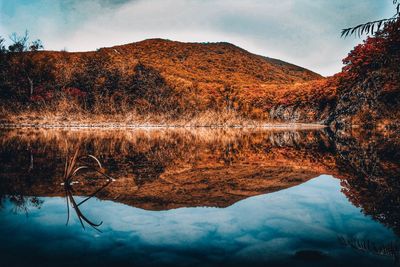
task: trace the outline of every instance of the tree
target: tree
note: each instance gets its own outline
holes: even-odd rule
[[[0,90],[1,96],[4,97],[3,93],[4,95],[3,89],[6,82],[7,78],[8,77],[6,73],[7,67],[7,50],[5,46],[5,39],[0,36]]]
[[[29,42],[29,35],[28,31],[25,31],[24,35],[19,35],[16,33],[12,33],[9,37],[12,43],[8,48],[8,51],[12,53],[18,53],[30,51],[34,52],[40,50],[44,49],[44,47],[40,39],[35,40],[30,43]]]
[[[25,34],[21,36],[20,36],[15,33],[11,34],[9,37],[12,42],[12,43],[8,48],[9,52],[14,53],[18,53],[27,51],[28,45],[29,36],[27,31],[25,31]]]
[[[388,23],[394,22],[400,18],[400,0],[393,0],[393,5],[395,5],[396,11],[396,12],[391,18],[387,18],[360,24],[356,26],[348,28],[342,30],[341,36],[346,37],[354,34],[359,36],[359,37],[364,34],[373,34],[385,27]]]
[[[400,61],[400,19],[392,22],[388,22],[382,30],[375,32],[373,37],[368,37],[363,43],[356,46],[343,61],[344,65],[341,76],[345,76],[346,82],[357,82],[365,80],[368,77],[380,70],[384,70],[381,75],[385,76],[387,81],[393,80],[393,79],[398,77],[398,73]],[[388,75],[393,72],[393,76]]]
[[[29,50],[32,51],[36,51],[44,49],[44,47],[40,39],[36,39],[38,40],[33,41],[29,47]]]
[[[5,46],[5,39],[0,36],[0,55],[2,55],[6,53],[7,51],[6,47]]]
[[[43,68],[46,64],[42,64],[36,60],[34,60],[32,53],[36,52],[39,50],[44,49],[42,42],[38,39],[30,43],[28,31],[25,31],[24,35],[19,35],[15,33],[10,35],[10,39],[12,43],[8,48],[7,52],[11,54],[8,58],[10,65],[11,63],[10,69],[15,71],[17,75],[22,75],[22,77],[25,77],[29,84],[29,97],[32,97],[34,93],[35,83],[35,78],[42,77]]]
[[[337,91],[337,105],[334,117],[336,121],[343,125],[349,121],[353,124],[361,124],[365,127],[373,127],[384,120],[395,124],[399,118],[400,96],[400,19],[385,23],[384,28],[376,32],[362,43],[356,46],[343,61],[344,65],[342,72],[334,76],[338,82]]]

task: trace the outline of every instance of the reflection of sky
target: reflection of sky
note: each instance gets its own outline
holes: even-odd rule
[[[44,202],[41,209],[32,209],[27,216],[10,212],[11,206],[8,202],[0,215],[0,249],[3,258],[6,262],[17,261],[22,263],[34,261],[42,261],[70,266],[74,263],[82,263],[95,264],[113,262],[133,263],[150,265],[165,264],[177,265],[205,266],[204,262],[218,266],[221,262],[232,265],[248,263],[253,265],[279,262],[285,264],[303,264],[309,266],[309,262],[298,261],[290,258],[297,250],[320,250],[330,257],[324,260],[326,265],[344,262],[350,266],[357,264],[392,264],[389,258],[380,258],[342,247],[337,240],[338,235],[362,239],[367,239],[383,244],[395,239],[394,233],[362,214],[359,209],[352,206],[340,192],[339,181],[326,176],[322,176],[299,186],[278,192],[249,198],[224,209],[214,208],[183,208],[165,211],[146,211],[110,201],[91,200],[83,205],[82,209],[85,215],[95,222],[104,221],[100,228],[104,233],[99,233],[92,229],[82,229],[77,218],[73,218],[69,226],[65,226],[66,214],[65,200],[61,198],[43,198]],[[317,261],[316,267],[322,263]]]

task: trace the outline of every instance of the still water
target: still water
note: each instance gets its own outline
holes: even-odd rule
[[[395,266],[399,261],[400,206],[400,141],[397,137],[376,133],[348,133],[321,131],[214,130],[142,129],[125,131],[119,130],[65,130],[14,129],[0,131],[0,199],[0,266],[339,266]],[[65,181],[65,165],[70,166],[75,154],[77,158],[71,168],[85,167]]]

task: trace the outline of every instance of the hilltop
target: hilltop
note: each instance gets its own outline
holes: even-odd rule
[[[125,45],[99,49],[98,52],[107,54],[112,60],[114,64],[120,65],[122,60],[128,60],[124,64],[135,65],[139,61],[146,66],[150,66],[156,69],[167,78],[172,79],[181,79],[187,82],[191,82],[225,84],[227,83],[238,84],[242,86],[260,85],[265,83],[280,84],[285,84],[295,82],[303,82],[322,78],[321,76],[313,72],[298,66],[275,59],[259,56],[248,52],[232,44],[224,42],[216,43],[185,43],[160,39],[149,39],[139,42]]]

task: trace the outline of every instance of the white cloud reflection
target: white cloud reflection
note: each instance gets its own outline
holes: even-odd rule
[[[86,261],[96,258],[96,253],[101,254],[101,263],[124,261],[126,263],[130,261],[139,264],[177,263],[185,266],[207,262],[217,266],[221,261],[225,264],[259,262],[270,263],[275,261],[290,262],[290,258],[297,250],[308,249],[322,250],[332,259],[342,263],[344,256],[347,264],[351,265],[352,260],[359,264],[371,262],[368,255],[360,260],[359,255],[341,246],[336,239],[338,235],[373,240],[384,243],[395,238],[393,232],[361,213],[359,209],[351,205],[340,191],[339,181],[329,176],[321,176],[299,186],[273,193],[245,199],[225,209],[213,208],[183,208],[165,211],[147,211],[108,201],[89,200],[82,208],[86,216],[95,221],[104,220],[101,234],[90,228],[83,230],[75,217],[66,228],[64,221],[66,215],[65,202],[62,198],[44,198],[43,207],[39,210],[32,210],[28,218],[3,211],[0,217],[0,236],[4,237],[13,229],[13,239],[3,247],[3,252],[14,249],[19,246],[35,246],[35,254],[44,255],[56,253],[55,261],[65,254],[67,264],[76,259]]]

